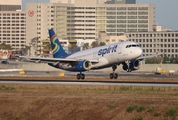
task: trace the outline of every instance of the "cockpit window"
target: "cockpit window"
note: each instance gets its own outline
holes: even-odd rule
[[[131,45],[127,45],[126,48],[135,47],[141,47],[137,44],[133,44]]]

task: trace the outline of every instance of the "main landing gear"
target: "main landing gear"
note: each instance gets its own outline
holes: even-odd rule
[[[133,71],[130,69],[130,61],[125,61],[125,63],[123,65],[123,69],[128,72],[129,72]]]
[[[85,74],[84,74],[80,72],[80,73],[76,75],[76,77],[78,80],[81,79],[85,79]]]
[[[127,72],[131,72],[132,71],[129,67],[127,70]]]
[[[117,79],[118,78],[118,74],[116,73],[114,73],[114,72],[117,68],[117,65],[115,64],[112,66],[113,72],[112,74],[111,72],[109,76],[111,80],[112,79],[114,79],[112,78]]]

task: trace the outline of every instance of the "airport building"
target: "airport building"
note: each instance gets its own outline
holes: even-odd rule
[[[7,0],[3,1],[0,1],[0,44],[4,42],[5,44],[10,45],[11,45],[12,49],[21,49],[25,47],[26,43],[26,12],[22,11],[21,10],[21,6],[22,0]]]
[[[163,55],[161,55],[162,57],[167,56],[171,58],[178,57],[178,31],[172,31],[168,32],[164,31],[160,31],[158,32],[140,32],[126,33],[128,37],[129,40],[139,43],[143,50],[143,54],[144,56],[157,53],[161,53]]]
[[[133,0],[121,0],[126,3],[132,1],[133,4],[121,4],[115,0],[84,0],[51,0],[50,3],[27,3],[26,8],[26,32],[27,44],[28,46],[33,38],[38,38],[38,42],[43,39],[48,39],[48,29],[53,27],[56,32],[59,39],[67,39],[72,40],[76,39],[93,40],[97,40],[99,31],[106,31],[109,36],[115,36],[119,35],[124,32],[145,32],[152,31],[152,25],[155,24],[155,6],[152,4],[135,4]],[[109,2],[114,2],[114,4],[110,4]],[[38,54],[41,52],[39,50]]]
[[[154,54],[158,53],[163,55],[161,55],[162,57],[166,56],[170,58],[178,57],[178,31],[171,31],[167,29],[168,30],[162,29],[163,28],[159,25],[154,25],[153,27],[153,31],[147,32],[128,32],[120,36],[108,36],[107,33],[103,32],[98,33],[100,34],[99,41],[105,42],[109,41],[109,44],[117,42],[123,40],[128,40],[133,41],[137,43],[142,47],[143,51],[143,56],[150,55],[150,54]],[[122,36],[127,36],[125,37],[120,37]]]
[[[54,28],[59,38],[62,39],[62,43],[68,53],[68,48],[70,41],[77,41],[76,43],[82,50],[82,45],[85,43],[90,43],[97,40],[110,44],[118,41],[127,40],[131,40],[140,44],[143,49],[143,56],[155,53],[162,53],[162,57],[165,55],[171,57],[178,57],[178,31],[162,30],[161,26],[157,25],[153,27],[151,26],[155,24],[155,6],[151,4],[134,4],[137,2],[134,0],[92,0],[94,1],[86,0],[50,0],[50,3],[28,3],[26,6],[26,11],[21,11],[22,0],[8,0],[4,1],[0,1],[0,44],[4,42],[12,46],[12,49],[18,50],[19,49],[25,48],[25,45],[32,47],[31,48],[29,55],[36,55],[45,54],[45,50],[42,50],[45,46],[42,41],[48,39],[49,41],[48,32],[48,28]]]
[[[1,0],[0,3],[0,11],[12,11],[21,10],[22,6],[21,8],[22,0]]]
[[[42,50],[45,46],[42,41],[48,39],[49,41],[48,32],[48,28],[54,28],[59,38],[62,39],[62,43],[67,52],[70,41],[77,41],[76,43],[80,48],[85,43],[92,43],[88,41],[98,40],[110,44],[118,41],[127,40],[131,40],[140,44],[143,49],[143,55],[147,55],[155,53],[162,53],[162,57],[165,55],[171,57],[178,57],[178,32],[169,30],[162,30],[161,26],[152,27],[155,23],[155,6],[151,4],[135,4],[135,0],[95,0],[91,2],[90,0],[51,0],[50,3],[28,3],[26,6],[26,11],[21,11],[21,0],[8,0],[4,1],[0,1],[0,43],[6,42],[4,43],[11,45],[13,49],[22,49],[26,45],[31,47],[30,55],[36,55],[45,54],[45,51]]]

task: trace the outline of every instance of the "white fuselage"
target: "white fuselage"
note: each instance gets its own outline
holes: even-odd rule
[[[95,64],[92,65],[92,69],[99,68],[103,66],[109,66],[113,64],[118,64],[127,61],[135,59],[142,55],[142,50],[137,43],[130,41],[126,41],[124,42],[120,42],[104,46],[93,48],[90,49],[77,52],[66,57],[67,58],[76,59],[80,61],[81,60],[89,60],[87,61],[94,60],[98,60],[99,62]]]

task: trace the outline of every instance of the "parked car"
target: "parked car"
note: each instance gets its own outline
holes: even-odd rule
[[[6,60],[2,60],[1,63],[4,64],[8,64],[10,63]]]

